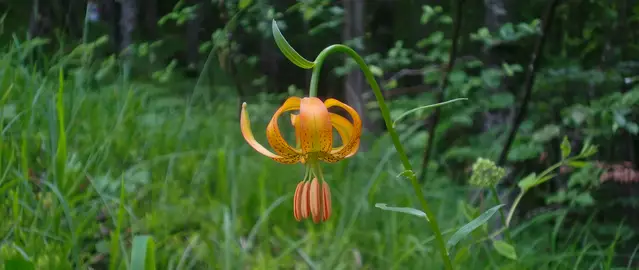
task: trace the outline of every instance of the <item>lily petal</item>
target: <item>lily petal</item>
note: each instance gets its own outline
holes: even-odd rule
[[[279,129],[278,120],[280,115],[285,112],[300,109],[300,97],[289,97],[279,109],[275,112],[268,125],[266,135],[269,143],[276,153],[282,156],[287,157],[299,156],[301,152],[288,144],[281,134]]]
[[[288,157],[283,157],[279,155],[273,153],[267,149],[255,140],[254,136],[250,127],[250,121],[248,113],[246,110],[246,105],[245,101],[242,105],[242,107],[240,119],[240,123],[242,134],[245,139],[250,146],[260,153],[280,163],[287,164],[292,164],[296,163],[300,161],[300,156]]]
[[[320,152],[327,153],[331,151],[332,147],[332,126],[330,120],[329,113],[325,105],[317,97],[309,97],[301,99],[300,111],[298,118],[297,128],[299,131],[302,153]]]
[[[327,108],[334,107],[334,106],[339,107],[347,111],[353,120],[353,124],[352,125],[353,129],[349,139],[344,142],[344,146],[333,150],[330,153],[331,156],[341,159],[354,155],[359,148],[360,138],[362,131],[362,123],[360,118],[357,112],[351,107],[335,99],[327,99],[324,103]],[[328,154],[325,158],[329,159]],[[331,161],[325,160],[329,163]]]
[[[298,126],[299,120],[298,114],[291,113],[291,123],[294,128],[295,128],[295,132],[296,148],[299,149],[300,147],[300,133],[299,135],[300,130]]]
[[[333,113],[329,113],[332,126],[336,129],[339,135],[342,142],[342,146],[332,149],[335,150],[341,148],[348,143],[350,138],[351,138],[353,131],[353,126],[351,122],[345,118],[337,114]]]

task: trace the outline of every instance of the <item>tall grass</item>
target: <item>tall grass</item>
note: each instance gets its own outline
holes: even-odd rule
[[[176,78],[173,83],[163,84],[138,81],[98,80],[92,68],[83,66],[83,72],[74,74],[74,55],[59,55],[46,66],[33,64],[26,59],[37,41],[17,41],[0,53],[0,120],[2,124],[0,154],[0,269],[88,269],[138,269],[143,262],[167,269],[443,269],[441,259],[434,247],[434,238],[420,218],[381,210],[372,206],[377,202],[399,205],[417,205],[410,183],[398,176],[403,170],[388,136],[378,138],[369,151],[337,164],[327,166],[324,172],[333,189],[334,212],[330,221],[321,225],[295,221],[292,215],[292,194],[304,168],[270,162],[251,149],[241,137],[235,102],[228,102],[230,87],[223,85],[196,88],[225,98],[202,101],[200,92],[184,97],[183,92],[196,89],[192,82]],[[465,243],[475,243],[453,258],[459,269],[612,269],[610,257],[615,247],[590,238],[588,223],[566,235],[561,226],[565,212],[554,212],[518,223],[511,232],[519,255],[515,261],[500,256],[484,242],[489,229],[481,225]],[[474,216],[463,201],[467,188],[453,185],[443,176],[426,184],[423,188],[446,238]],[[281,97],[261,95],[249,101],[254,129],[259,140],[264,140],[264,128]],[[412,134],[401,134],[403,141]],[[547,223],[555,221],[555,230]]]

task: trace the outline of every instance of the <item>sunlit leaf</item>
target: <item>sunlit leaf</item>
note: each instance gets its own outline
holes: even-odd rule
[[[242,10],[246,8],[251,5],[253,1],[251,0],[240,0],[238,3],[238,7],[241,11]]]
[[[155,261],[155,250],[154,243],[153,239],[149,236],[145,235],[135,236],[132,241],[131,260],[131,269],[150,270],[156,270]]]
[[[380,209],[390,211],[404,213],[413,215],[421,217],[428,219],[425,213],[417,209],[412,208],[408,207],[397,207],[387,206],[387,204],[382,203],[379,203],[375,204],[375,207],[380,208]]]
[[[571,152],[571,146],[566,136],[565,135],[560,146],[561,150],[562,158],[563,159],[567,158],[570,154]]]
[[[493,246],[496,251],[501,255],[505,257],[513,260],[517,260],[517,256],[515,248],[511,245],[505,242],[505,241],[498,240],[493,242]]]
[[[523,190],[528,190],[536,185],[537,178],[535,173],[532,173],[520,181],[518,182],[518,186]]]

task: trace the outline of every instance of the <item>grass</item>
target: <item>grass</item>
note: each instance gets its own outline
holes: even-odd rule
[[[139,81],[123,82],[116,79],[90,83],[91,79],[74,75],[71,65],[52,65],[48,71],[24,61],[25,49],[16,45],[0,55],[0,121],[2,125],[0,151],[0,260],[0,269],[14,269],[27,261],[39,269],[133,269],[145,249],[131,250],[133,242],[146,240],[135,236],[148,235],[154,244],[154,263],[160,269],[441,269],[443,265],[434,244],[434,238],[423,218],[374,208],[379,202],[397,206],[417,206],[410,182],[399,176],[403,170],[388,135],[376,139],[370,149],[340,163],[325,166],[326,178],[333,190],[333,215],[328,223],[295,222],[292,212],[292,193],[303,176],[303,167],[279,164],[258,154],[245,143],[240,133],[236,102],[229,102],[231,88],[221,85],[194,90],[193,82],[162,84]],[[610,269],[614,245],[593,239],[589,224],[568,228],[561,226],[565,212],[558,211],[520,222],[511,231],[517,250],[517,261],[499,255],[488,241],[476,243],[488,235],[487,226],[481,226],[450,253],[459,269]],[[479,213],[463,203],[468,188],[454,185],[444,176],[428,181],[423,188],[446,238]],[[264,128],[282,97],[261,95],[248,100],[253,129],[259,141],[265,142]],[[200,91],[208,91],[214,99],[204,100]],[[400,134],[405,141],[412,134]]]

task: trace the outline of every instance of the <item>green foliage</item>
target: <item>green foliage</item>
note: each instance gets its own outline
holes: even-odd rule
[[[315,64],[301,57],[340,40],[346,9],[332,1],[301,1],[288,8],[267,0],[212,1],[219,12],[203,30],[212,36],[197,49],[208,56],[202,73],[197,82],[181,77],[179,62],[171,57],[170,35],[182,32],[198,7],[159,1],[168,9],[158,22],[167,38],[156,41],[140,41],[133,45],[134,64],[142,70],[130,81],[122,77],[124,67],[116,55],[102,55],[111,40],[106,34],[79,44],[65,36],[22,40],[22,33],[7,32],[24,30],[31,7],[0,16],[0,34],[5,42],[0,53],[0,243],[0,269],[278,269],[441,269],[445,265],[437,252],[436,234],[426,228],[438,221],[453,265],[458,269],[631,269],[636,262],[636,227],[609,216],[602,221],[598,213],[616,213],[620,206],[636,210],[636,198],[605,198],[622,196],[600,181],[597,161],[630,159],[631,143],[639,132],[637,70],[637,49],[634,31],[639,15],[639,6],[628,6],[625,14],[615,1],[586,1],[578,6],[563,4],[558,8],[557,27],[551,31],[526,117],[507,156],[509,175],[521,190],[513,206],[497,199],[468,200],[468,184],[482,175],[494,183],[506,173],[489,160],[499,156],[510,120],[492,123],[489,115],[503,113],[509,116],[521,99],[520,86],[527,68],[532,41],[540,36],[541,1],[517,3],[507,11],[516,16],[491,33],[471,9],[463,10],[462,46],[444,100],[469,99],[441,107],[442,117],[437,129],[435,158],[428,169],[433,177],[417,188],[425,194],[415,196],[416,187],[407,181],[416,177],[397,156],[395,140],[401,142],[408,163],[419,164],[428,133],[422,127],[435,98],[450,48],[452,19],[448,5],[423,7],[409,17],[410,10],[398,10],[375,27],[366,24],[367,35],[342,42],[362,53],[370,74],[383,86],[388,99],[388,119],[393,119],[398,136],[368,131],[370,145],[350,160],[327,166],[326,177],[333,187],[334,215],[326,224],[296,223],[292,217],[291,197],[301,167],[279,165],[253,152],[240,137],[234,93],[238,85],[228,85],[231,77],[254,88],[243,94],[253,104],[250,108],[256,137],[264,137],[264,128],[284,95],[301,95],[296,73],[282,72],[285,76],[265,77],[259,69],[272,52],[265,44],[281,49],[289,60],[303,68],[313,68]],[[525,200],[533,196],[560,209],[531,216],[517,214],[532,203]],[[398,39],[393,28],[387,42],[381,29],[404,20],[412,22],[405,36],[418,35],[411,41]],[[326,74],[343,76],[357,69],[358,63],[350,59],[340,64],[326,64]],[[411,96],[395,95],[415,83],[414,76],[424,90]],[[366,104],[371,121],[382,119],[377,101]],[[483,61],[494,50],[507,55],[504,61],[489,64]],[[426,211],[404,206],[419,205],[427,199],[433,216],[425,221]],[[280,27],[300,53],[296,52],[281,35]],[[498,210],[509,214],[500,222],[494,216]],[[12,11],[23,6],[16,1],[8,1]],[[366,23],[380,20],[372,13],[366,15]],[[484,169],[470,165],[482,157]],[[323,76],[328,85],[337,85],[331,76]],[[374,11],[379,2],[367,3],[367,10]],[[281,80],[274,90],[266,83]],[[65,17],[65,25],[72,24],[72,15]],[[201,83],[211,74],[211,84]],[[59,43],[59,51],[49,49]],[[292,66],[286,61],[279,68]]]

